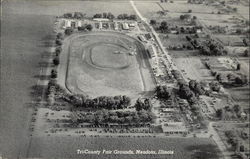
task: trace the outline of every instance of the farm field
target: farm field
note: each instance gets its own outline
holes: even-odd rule
[[[186,138],[155,138],[141,137],[131,138],[127,137],[119,138],[111,137],[113,138],[95,138],[71,137],[55,137],[51,136],[44,139],[45,138],[34,137],[31,144],[32,149],[29,154],[30,157],[34,157],[39,156],[45,158],[61,157],[64,158],[88,158],[95,159],[99,158],[108,159],[112,158],[117,159],[149,159],[153,158],[162,159],[164,158],[183,159],[184,157],[188,159],[192,159],[196,156],[202,155],[204,159],[217,159],[219,154],[215,146],[213,141],[209,139]],[[130,150],[134,151],[139,150],[160,150],[158,149],[167,150],[173,150],[175,155],[110,155],[106,155],[102,154],[98,155],[90,155],[78,154],[76,153],[77,149],[86,150],[84,149],[93,150]]]
[[[1,25],[1,67],[0,83],[1,87],[0,94],[1,97],[0,104],[0,154],[10,158],[17,158],[17,156],[25,156],[29,140],[28,132],[31,115],[31,110],[29,106],[32,100],[31,94],[32,88],[37,82],[39,75],[40,68],[39,63],[41,60],[41,54],[48,51],[46,47],[49,42],[50,44],[50,36],[53,30],[52,26],[53,24],[53,17],[42,15],[16,14],[15,12],[20,6],[13,5],[11,2],[4,1],[2,6]],[[28,11],[24,9],[23,12]]]
[[[70,39],[70,51],[65,47],[66,52],[62,54],[69,54],[68,70],[66,80],[66,86],[71,92],[88,94],[89,96],[94,97],[105,95],[111,96],[116,95],[127,95],[134,98],[138,97],[139,94],[144,91],[151,91],[154,89],[154,85],[149,68],[148,60],[144,48],[140,42],[128,36],[115,33],[96,32],[83,35]],[[136,48],[137,55],[129,55],[130,52]],[[65,74],[60,75],[65,77]],[[107,90],[104,93],[103,90]]]

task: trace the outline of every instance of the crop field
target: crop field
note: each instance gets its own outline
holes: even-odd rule
[[[150,91],[154,89],[154,83],[151,77],[150,68],[144,46],[140,42],[133,38],[122,34],[116,33],[95,32],[93,33],[83,34],[69,40],[69,53],[67,48],[63,49],[66,50],[65,54],[69,54],[69,59],[66,78],[66,87],[72,92],[86,94],[93,97],[107,95],[107,96],[120,95],[127,95],[131,97],[138,97],[138,95],[144,91]],[[137,55],[131,55],[135,51]]]
[[[14,10],[13,12],[16,14],[22,14],[23,9],[26,14],[44,15],[42,14],[49,15],[61,15],[67,12],[81,12],[86,13],[87,16],[91,16],[97,13],[110,12],[114,15],[116,16],[119,14],[125,13],[130,14],[134,14],[134,11],[131,6],[129,2],[130,1],[119,1],[121,2],[109,1],[108,3],[104,1],[27,1],[20,1],[10,5],[16,7],[13,5],[22,6],[22,10]]]
[[[42,139],[38,137],[34,137],[31,144],[31,150],[29,156],[31,157],[35,157],[39,156],[45,158],[53,158],[54,156],[64,158],[88,158],[95,159],[99,158],[106,159],[151,159],[155,158],[160,159],[170,158],[175,159],[184,159],[182,158],[192,159],[202,154],[202,159],[217,159],[220,154],[213,141],[209,139],[186,138],[161,138],[135,137],[131,138],[127,137],[119,138],[114,137],[110,138],[97,138],[69,137],[53,137],[51,136],[45,139]],[[98,155],[93,155],[77,154],[77,149],[86,150],[84,149],[93,150],[131,150],[133,151],[140,150],[144,151],[149,150],[157,150],[161,149],[166,151],[173,150],[175,154],[171,155],[117,155],[113,154],[109,155],[102,154]]]

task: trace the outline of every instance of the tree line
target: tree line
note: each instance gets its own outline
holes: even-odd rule
[[[151,112],[143,110],[139,111],[108,111],[103,109],[95,112],[74,112],[71,117],[72,121],[78,124],[86,122],[87,123],[91,123],[96,125],[103,124],[111,123],[124,124],[131,124],[148,123],[152,122],[155,117],[154,116]]]

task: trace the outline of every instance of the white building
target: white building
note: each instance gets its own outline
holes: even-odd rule
[[[129,30],[129,26],[128,23],[122,23],[122,26],[123,30]]]

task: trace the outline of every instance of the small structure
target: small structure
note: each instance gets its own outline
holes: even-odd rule
[[[82,27],[82,22],[81,21],[77,21],[77,27]]]
[[[122,23],[122,26],[123,30],[129,30],[129,26],[128,23]]]
[[[93,18],[94,21],[102,22],[106,22],[111,21],[109,19],[105,18]]]
[[[135,27],[135,23],[129,23],[129,27]]]
[[[71,21],[69,20],[64,20],[63,27],[64,28],[72,27],[71,26]]]
[[[116,30],[120,29],[118,27],[118,23],[116,21],[114,24],[114,29]]]

